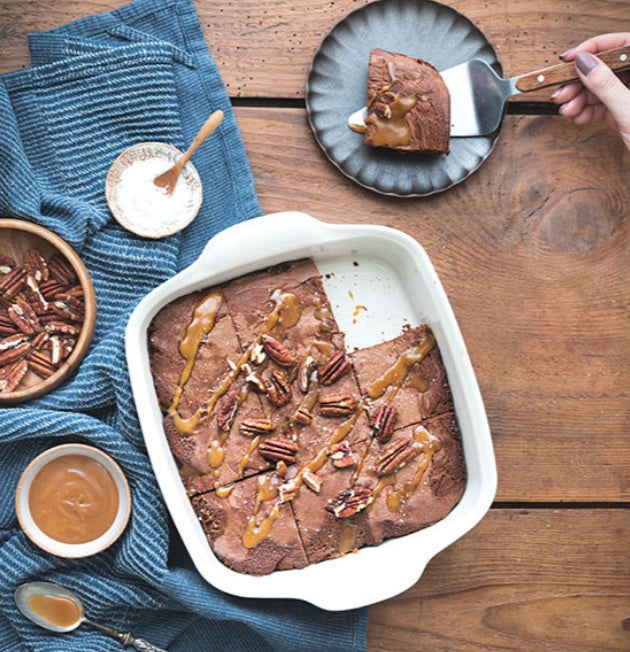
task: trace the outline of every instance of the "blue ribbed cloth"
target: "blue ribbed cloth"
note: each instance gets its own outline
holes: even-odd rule
[[[0,650],[91,651],[120,650],[120,644],[85,626],[70,635],[54,635],[32,625],[17,612],[11,594],[21,582],[37,580],[55,581],[74,590],[85,599],[88,617],[144,637],[172,651],[348,651],[365,649],[367,610],[330,614],[300,601],[244,600],[217,591],[198,576],[171,526],[145,451],[130,389],[122,340],[129,313],[144,294],[192,262],[210,237],[227,226],[260,214],[249,167],[227,94],[204,40],[194,8],[189,0],[136,0],[132,4],[29,37],[33,68],[0,76],[0,216],[28,219],[55,231],[78,251],[90,272],[97,292],[98,315],[94,341],[76,376],[47,396],[24,405],[0,410]],[[130,523],[121,539],[107,551],[85,560],[64,560],[44,553],[28,541],[17,525],[13,495],[22,469],[39,452],[62,442],[88,442],[106,451],[120,463],[129,481],[134,501]],[[107,211],[103,182],[109,167],[121,150],[140,141],[165,141],[184,149],[212,110],[221,108],[227,116],[216,134],[192,157],[206,189],[199,217],[181,233],[159,241],[141,239],[120,228]]]

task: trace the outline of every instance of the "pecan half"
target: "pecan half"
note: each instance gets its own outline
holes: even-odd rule
[[[355,411],[358,405],[356,398],[349,394],[345,393],[337,393],[333,394],[321,395],[318,398],[320,415],[324,417],[341,417],[350,415]]]
[[[0,369],[0,392],[12,392],[16,389],[27,372],[29,367],[28,363],[26,359],[22,359]]]
[[[395,439],[385,448],[380,452],[375,463],[375,471],[378,476],[384,476],[398,471],[404,467],[409,461],[415,457],[418,453],[410,438]]]
[[[83,303],[79,300],[73,297],[69,297],[65,300],[54,300],[50,305],[52,311],[58,315],[62,319],[74,322],[79,322],[83,321],[84,313]]]
[[[17,333],[18,331],[13,321],[9,318],[8,314],[4,313],[0,313],[0,335],[9,335]]]
[[[347,468],[356,465],[356,459],[347,442],[339,442],[341,443],[334,444],[331,449],[331,463],[337,468]]]
[[[336,498],[329,500],[326,509],[331,512],[338,518],[346,518],[354,515],[366,508],[372,502],[374,498],[370,489],[365,487],[360,487],[350,487],[342,491]]]
[[[235,390],[231,390],[222,400],[217,412],[217,424],[220,430],[225,432],[230,429],[238,407],[238,395]]]
[[[43,349],[46,345],[50,339],[50,335],[45,331],[41,331],[30,341],[34,349]]]
[[[15,348],[19,345],[28,340],[28,336],[23,333],[16,333],[0,340],[0,352]]]
[[[84,294],[81,285],[74,285],[63,291],[63,293],[59,292],[59,296],[55,296],[54,298],[62,298],[62,294],[79,298],[83,298]]]
[[[291,366],[295,364],[296,360],[295,355],[281,342],[275,338],[267,334],[263,334],[261,337],[261,342],[263,347],[271,359],[281,366]]]
[[[65,291],[66,285],[61,283],[55,278],[49,278],[48,280],[39,284],[40,291],[46,300],[54,300],[55,296]]]
[[[270,417],[248,417],[241,422],[240,429],[241,434],[248,437],[254,437],[260,435],[265,435],[269,434],[275,430],[275,423]]]
[[[11,299],[19,292],[22,287],[25,276],[25,271],[21,268],[15,268],[0,279],[0,296],[6,299]]]
[[[301,475],[303,481],[306,486],[310,489],[316,493],[320,493],[321,488],[322,484],[322,480],[318,475],[307,468],[304,468]]]
[[[28,335],[35,335],[41,328],[41,324],[36,313],[30,305],[24,300],[17,298],[15,302],[10,305],[8,309],[8,314],[10,318],[15,324],[19,330]]]
[[[59,334],[75,336],[79,334],[80,328],[72,324],[67,323],[60,320],[55,316],[54,320],[46,322],[44,327],[45,331],[51,334]]]
[[[262,441],[257,449],[259,453],[264,459],[275,462],[283,461],[287,464],[294,464],[296,461],[296,455],[298,451],[298,445],[294,442],[285,438],[279,438],[271,437]]]
[[[376,438],[380,444],[385,444],[391,438],[398,415],[397,410],[391,405],[384,402],[374,405],[370,411],[369,425],[372,436]]]
[[[76,279],[76,274],[73,267],[71,265],[64,257],[55,254],[48,260],[48,267],[50,275],[64,285],[71,285]]]
[[[28,361],[30,370],[42,378],[47,378],[55,373],[56,369],[55,365],[53,365],[49,356],[40,351],[34,351],[29,354]]]
[[[24,255],[24,267],[27,275],[32,276],[36,282],[45,281],[49,278],[49,272],[47,264],[41,253],[36,249],[28,249]]]
[[[290,419],[291,423],[295,423],[303,425],[307,425],[311,423],[312,417],[310,412],[306,406],[300,405],[291,416]]]
[[[300,364],[297,376],[298,387],[302,393],[307,393],[310,383],[313,371],[315,370],[316,366],[315,362],[312,356],[308,355]]]
[[[319,380],[322,385],[329,385],[335,382],[349,371],[351,364],[343,351],[336,349],[319,370]]]
[[[32,347],[30,342],[24,341],[16,346],[8,349],[0,353],[0,366],[7,365],[23,358],[30,352]]]
[[[277,407],[280,407],[287,404],[291,398],[291,384],[286,374],[281,369],[273,369],[269,375],[269,381],[267,384],[267,394],[268,398],[273,405]]]

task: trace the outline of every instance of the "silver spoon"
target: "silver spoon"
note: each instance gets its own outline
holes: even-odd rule
[[[85,617],[83,604],[81,600],[73,591],[53,583],[45,582],[33,582],[20,585],[13,594],[17,606],[23,615],[40,627],[59,633],[66,633],[74,630],[84,623],[116,639],[125,647],[130,647],[143,652],[168,652],[162,648],[155,646],[143,639],[135,638],[130,632],[122,633],[113,628],[96,623]]]

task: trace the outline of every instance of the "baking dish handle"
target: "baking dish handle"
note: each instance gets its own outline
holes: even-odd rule
[[[266,257],[281,256],[304,247],[310,247],[326,241],[327,237],[326,231],[334,226],[322,222],[304,213],[292,211],[287,211],[257,217],[230,227],[219,233],[210,240],[192,267],[200,266],[207,270],[208,265],[232,267],[236,264],[245,263],[253,258],[259,258],[262,247]],[[270,233],[276,234],[275,238],[270,238]]]

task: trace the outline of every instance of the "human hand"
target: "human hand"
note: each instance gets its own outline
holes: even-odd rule
[[[630,151],[630,75],[630,71],[614,74],[609,67],[593,55],[602,51],[630,44],[630,32],[600,35],[587,40],[559,56],[565,61],[574,61],[581,83],[573,83],[561,87],[552,94],[551,100],[560,106],[559,114],[572,119],[575,124],[581,125],[595,119],[601,119],[619,132],[626,146]]]

